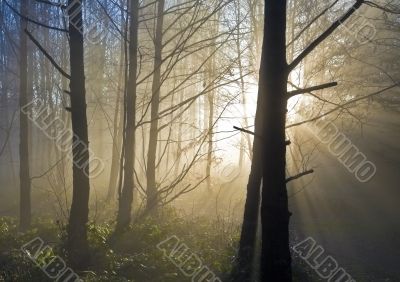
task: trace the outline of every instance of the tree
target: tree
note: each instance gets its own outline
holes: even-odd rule
[[[287,181],[298,177],[286,178],[286,149],[287,143],[285,130],[286,126],[287,100],[295,93],[288,93],[287,88],[288,76],[314,49],[330,35],[360,7],[364,1],[358,0],[348,11],[312,42],[289,65],[286,60],[286,1],[272,0],[265,1],[264,14],[264,39],[262,49],[258,99],[255,126],[255,139],[253,149],[253,156],[261,155],[260,159],[254,158],[248,184],[248,194],[246,200],[243,226],[238,256],[238,268],[233,273],[233,281],[249,281],[251,268],[247,261],[253,259],[256,234],[256,228],[259,200],[260,179],[262,176],[261,217],[261,238],[262,242],[261,255],[261,281],[292,281],[291,268],[291,259],[289,247],[289,219],[291,215],[288,209],[288,200],[286,188]],[[296,92],[296,95],[306,93],[307,89]],[[322,89],[333,85],[323,85],[316,89]],[[304,172],[298,175],[308,174]],[[245,278],[237,278],[241,276]]]
[[[89,195],[90,191],[89,172],[89,147],[87,121],[86,106],[85,74],[84,65],[84,46],[83,29],[82,4],[80,1],[68,0],[68,10],[69,26],[68,30],[70,55],[70,108],[72,124],[73,138],[72,146],[73,160],[73,195],[67,232],[67,247],[71,265],[75,269],[84,269],[88,262],[88,254],[87,227],[89,211]]]
[[[125,93],[126,90],[122,91],[126,86],[126,82],[124,73],[128,66],[124,65],[125,57],[125,51],[127,43],[126,40],[121,40],[119,64],[121,65],[118,71],[118,82],[116,92],[116,97],[117,95],[115,106],[113,124],[113,140],[112,161],[111,165],[108,192],[107,197],[107,201],[110,202],[114,200],[116,192],[118,185],[118,177],[120,169],[119,165],[120,161],[123,135],[124,113],[124,109],[121,105],[121,93]],[[128,19],[124,17],[123,6],[121,5],[121,26],[123,26],[123,31],[126,35],[125,27]],[[121,0],[122,5],[125,1]],[[122,87],[123,84],[125,87]]]
[[[289,216],[286,186],[286,147],[285,132],[287,105],[287,89],[288,71],[286,57],[286,1],[265,1],[265,10],[264,41],[262,49],[262,61],[259,84],[259,96],[264,96],[262,107],[265,114],[263,118],[263,124],[261,128],[262,148],[262,187],[261,222],[262,226],[261,277],[262,281],[291,281],[291,263],[289,245]]]
[[[131,214],[133,198],[134,182],[133,176],[134,170],[135,142],[136,112],[136,103],[137,71],[138,33],[139,0],[130,0],[130,10],[129,45],[129,75],[128,79],[124,105],[125,117],[126,117],[124,133],[124,147],[123,154],[124,158],[123,177],[123,183],[122,190],[119,196],[119,206],[117,218],[116,232],[119,232],[128,226],[131,220]]]
[[[163,32],[164,12],[165,0],[157,0],[157,16],[154,43],[155,50],[154,61],[154,67],[152,87],[151,106],[151,120],[149,142],[148,149],[147,168],[146,172],[147,180],[147,189],[146,193],[147,199],[147,209],[150,210],[155,209],[158,203],[156,176],[156,166],[157,146],[157,142],[159,131],[158,125],[159,121],[160,92],[161,84],[162,48],[163,50]]]
[[[31,185],[29,169],[29,143],[28,120],[28,116],[20,112],[20,145],[19,149],[20,155],[20,229],[24,231],[30,227],[31,221]],[[21,109],[28,104],[28,66],[27,61],[28,57],[27,44],[27,38],[24,31],[27,27],[28,22],[25,17],[20,17],[20,92],[19,105]],[[21,4],[20,12],[23,16],[27,14],[29,0],[23,0]]]

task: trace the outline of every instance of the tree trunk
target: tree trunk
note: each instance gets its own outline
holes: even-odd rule
[[[232,274],[232,281],[237,282],[244,282],[253,281],[252,276],[253,265],[256,254],[256,248],[255,250],[258,225],[260,204],[260,194],[262,174],[262,162],[261,153],[262,139],[258,137],[255,137],[253,143],[253,156],[250,174],[247,186],[247,195],[244,210],[244,217],[242,225],[241,235],[237,257],[237,261]],[[262,128],[264,108],[264,97],[260,94],[258,97],[255,121],[255,134],[258,135]]]
[[[255,248],[260,200],[260,186],[262,178],[262,199],[261,212],[262,234],[261,263],[261,281],[291,281],[291,261],[289,247],[289,232],[288,228],[289,218],[285,170],[286,140],[285,135],[287,79],[288,73],[286,59],[285,35],[286,23],[286,1],[274,0],[265,2],[265,17],[264,40],[261,61],[258,98],[255,125],[256,138],[254,138],[252,167],[249,178],[242,230],[238,255],[237,265],[233,272],[232,281],[252,281],[252,267],[256,253]]]
[[[240,4],[240,0],[235,1],[236,9],[236,24],[238,25],[236,29],[237,34],[236,35],[236,41],[235,39],[237,54],[238,52],[238,65],[240,80],[241,100],[243,111],[244,116],[243,121],[243,125],[247,130],[248,126],[248,122],[246,100],[245,86],[242,60],[243,62],[242,53],[242,48],[240,44],[241,42],[241,25],[240,23],[241,19]],[[246,142],[247,144],[247,148],[249,152],[250,158],[251,159],[253,158],[251,140],[249,134],[241,134],[240,148],[239,159],[239,167],[241,172],[244,164],[246,149]]]
[[[131,215],[133,198],[134,182],[133,173],[134,173],[135,139],[136,113],[135,107],[136,105],[137,67],[138,32],[139,0],[131,0],[129,7],[130,6],[129,51],[129,70],[128,81],[125,105],[125,112],[126,120],[124,141],[124,157],[125,161],[123,171],[123,182],[121,194],[119,200],[119,208],[117,218],[116,233],[123,231],[129,224],[131,220]]]
[[[207,189],[210,190],[211,188],[211,170],[213,155],[213,135],[214,129],[213,131],[214,119],[214,92],[213,90],[207,95],[208,107],[208,138],[207,159],[206,169],[207,183]],[[213,74],[212,68],[214,59],[212,57],[211,61],[209,71],[208,69],[209,75],[209,80],[211,83]]]
[[[27,230],[30,226],[31,222],[31,188],[29,168],[29,144],[28,119],[27,115],[20,113],[20,143],[19,147],[20,159],[20,229],[23,231]],[[27,57],[27,38],[24,31],[27,27],[27,20],[21,17],[20,22],[20,94],[19,105],[21,109],[28,104],[28,90]],[[28,0],[23,0],[21,3],[21,14],[26,16],[28,7]]]
[[[208,110],[208,114],[205,114],[205,118],[209,118],[204,120],[209,123],[206,125],[208,129],[208,137],[207,160],[206,167],[207,185],[207,189],[210,190],[211,188],[211,170],[213,158],[214,142],[213,144],[214,128],[214,113],[215,109],[214,105],[215,101],[215,90],[213,89],[214,85],[215,74],[216,64],[216,43],[215,36],[217,36],[219,31],[218,22],[219,24],[219,13],[215,13],[212,18],[213,20],[210,26],[210,37],[213,38],[211,48],[210,46],[209,56],[213,54],[209,59],[206,69],[206,76],[205,81],[207,81],[207,86],[211,89],[207,96],[208,107],[204,107],[204,111]]]
[[[119,165],[120,161],[122,140],[123,137],[124,111],[120,110],[121,96],[122,85],[126,83],[126,81],[123,81],[124,75],[124,67],[125,55],[124,48],[125,42],[121,42],[120,57],[119,61],[120,65],[118,79],[118,84],[116,94],[117,98],[115,107],[113,123],[113,142],[112,159],[109,182],[107,198],[107,202],[112,202],[115,198],[116,191],[118,186],[118,177],[120,169]],[[125,26],[125,22],[124,17],[121,16],[121,26]],[[123,12],[121,9],[121,13]]]
[[[146,193],[147,199],[147,210],[149,211],[157,208],[158,199],[157,194],[156,171],[155,173],[156,165],[157,146],[158,130],[159,100],[160,98],[161,74],[162,54],[162,44],[164,12],[165,0],[158,0],[158,6],[155,41],[154,39],[155,49],[154,70],[152,86],[151,113],[151,121],[149,141],[147,161],[147,169],[146,173],[147,181],[147,189]]]
[[[89,180],[89,149],[86,107],[86,100],[84,62],[83,29],[82,22],[82,6],[79,1],[69,0],[69,7],[68,14],[70,21],[69,25],[70,49],[70,69],[71,73],[70,86],[70,90],[72,130],[74,134],[72,147],[73,159],[73,195],[69,221],[67,246],[71,265],[74,269],[79,270],[85,269],[88,259],[87,225],[89,209],[88,209],[90,185]]]
[[[113,125],[113,131],[112,154],[112,160],[108,187],[107,200],[109,203],[115,200],[115,196],[118,184],[119,166],[119,162],[122,137],[123,119],[123,110],[120,110],[120,105],[121,101],[120,94],[121,96],[120,89],[121,84],[119,80],[118,89],[116,93],[117,97],[115,107]],[[121,69],[120,74],[120,80],[123,76],[123,72]],[[121,64],[122,66],[122,59]]]
[[[286,157],[285,128],[287,108],[287,89],[288,69],[286,59],[286,1],[282,0],[265,1],[264,42],[262,52],[263,65],[260,73],[259,94],[265,97],[265,106],[264,110],[265,116],[262,129],[262,158],[263,162],[262,171],[263,180],[261,213],[262,233],[261,268],[261,281],[278,281],[287,282],[292,281],[291,268],[291,261],[289,245],[289,222],[290,214],[288,210],[288,202],[285,171],[286,165]]]

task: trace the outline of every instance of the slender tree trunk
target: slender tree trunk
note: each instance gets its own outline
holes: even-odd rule
[[[208,107],[208,141],[207,156],[206,175],[208,176],[207,181],[207,187],[210,191],[211,187],[211,170],[213,155],[213,139],[214,111],[214,91],[212,91],[207,95]],[[214,63],[210,63],[211,66],[209,70],[209,80],[212,81],[213,72],[212,69],[212,64]]]
[[[88,46],[89,51],[93,59],[96,60],[96,65],[88,75],[96,82],[91,85],[90,97],[88,97],[89,103],[100,104],[104,101],[108,100],[108,95],[109,91],[106,91],[106,85],[105,74],[107,62],[107,48],[108,36],[102,36],[101,40],[97,44]],[[103,159],[107,158],[107,149],[105,145],[104,131],[105,125],[104,120],[107,119],[106,114],[102,111],[107,111],[104,109],[101,111],[95,111],[93,117],[94,121],[89,131],[93,137],[91,144],[91,148],[95,152],[97,157]],[[109,17],[103,17],[103,11],[96,9],[89,4],[87,6],[86,13],[98,14],[98,18],[103,18],[102,22],[105,24],[102,27],[105,33],[109,23]],[[107,0],[105,0],[103,5],[107,8],[108,6]],[[95,24],[94,22],[89,22],[88,26]]]
[[[20,159],[20,229],[23,231],[27,230],[30,226],[31,222],[31,188],[29,168],[29,144],[28,119],[27,115],[20,113],[20,143],[19,147]],[[27,38],[24,31],[27,27],[27,21],[21,17],[20,20],[20,94],[19,105],[21,109],[28,104],[28,79],[27,68],[28,70],[27,61]],[[28,8],[28,0],[23,0],[21,3],[21,14],[26,16]]]
[[[46,101],[48,109],[48,114],[55,117],[56,116],[55,112],[54,101],[52,95],[51,87],[53,82],[52,81],[52,74],[50,70],[51,64],[44,55],[43,57],[42,68],[40,72],[41,73],[42,93],[43,97]],[[44,147],[44,152],[46,153],[41,156],[46,155],[46,162],[43,162],[46,169],[52,166],[53,160],[53,152],[57,152],[56,144],[52,141],[46,137],[46,143]],[[43,45],[45,49],[49,50],[50,36],[50,29],[43,29]],[[44,16],[46,18],[50,18],[48,5],[45,5],[40,11]],[[50,130],[55,130],[55,126],[54,128],[52,124]]]
[[[175,177],[179,176],[179,171],[181,166],[182,150],[182,141],[185,142],[185,139],[189,139],[189,135],[185,134],[184,138],[182,138],[183,132],[183,122],[184,114],[185,114],[182,109],[179,115],[178,122],[179,123],[177,133],[176,131],[177,137],[176,135],[177,142],[176,147],[177,145],[176,152],[176,161],[174,173]],[[178,94],[179,96],[179,103],[180,103],[184,100],[185,94],[185,89],[181,90]],[[191,111],[195,114],[197,112],[194,110]]]
[[[288,282],[292,281],[290,248],[289,250],[289,222],[290,214],[288,210],[288,199],[286,187],[286,155],[285,130],[287,107],[287,89],[288,69],[286,59],[286,0],[281,0],[265,1],[265,21],[263,51],[263,65],[260,73],[259,94],[265,97],[265,117],[261,135],[263,140],[262,151],[263,164],[262,169],[263,180],[261,213],[262,233],[261,268],[261,281],[277,281]]]
[[[125,129],[124,157],[125,161],[123,171],[123,182],[121,194],[119,200],[119,207],[117,219],[116,233],[120,232],[128,226],[131,220],[131,215],[133,198],[134,182],[133,173],[134,173],[135,139],[136,113],[135,106],[136,106],[137,68],[138,30],[139,0],[131,0],[130,5],[129,50],[129,71],[125,107],[126,122]]]
[[[208,131],[208,139],[207,158],[206,169],[207,183],[207,187],[210,191],[211,187],[211,170],[213,158],[213,150],[214,120],[214,114],[215,106],[214,108],[215,96],[215,90],[211,90],[207,96],[208,108],[207,106],[208,114],[204,116],[207,117],[208,124],[206,124]],[[206,70],[206,82],[208,79],[208,85],[211,89],[215,76],[216,62],[215,51],[216,42],[214,38],[212,46],[210,49],[210,54],[215,53],[209,60]],[[214,22],[211,23],[210,29],[211,31],[209,36],[214,37],[218,34],[219,28],[218,26],[219,22],[219,13],[213,15]],[[203,110],[206,111],[206,108]]]
[[[67,246],[71,265],[75,270],[84,270],[88,262],[88,250],[87,233],[89,194],[90,189],[89,176],[89,149],[86,107],[85,75],[84,70],[84,56],[82,14],[82,6],[79,1],[69,0],[69,6],[68,15],[70,20],[69,27],[70,49],[70,69],[71,73],[70,88],[72,130],[74,134],[72,147],[73,159],[73,195],[69,221],[67,232],[68,236]]]
[[[120,91],[122,83],[121,82],[123,75],[122,66],[119,73],[120,75],[117,92],[117,96],[114,114],[113,129],[113,141],[112,160],[110,174],[108,189],[107,200],[109,202],[114,201],[117,188],[118,177],[119,165],[119,161],[121,145],[123,122],[123,116],[119,113],[124,111],[120,110],[120,106],[121,100],[120,95],[121,95]],[[121,66],[123,60],[121,60]]]
[[[252,45],[254,42],[254,51],[252,47],[253,56],[253,60],[251,62],[254,70],[258,69],[260,65],[261,45],[261,35],[262,29],[261,22],[260,18],[259,18],[262,12],[262,6],[263,8],[262,0],[249,0],[250,9],[249,11],[251,23],[252,29],[253,27],[252,34]],[[256,72],[257,76],[258,78],[258,72],[257,74]]]
[[[65,191],[66,180],[65,176],[67,172],[70,168],[65,164],[69,163],[64,160],[60,163],[59,168],[59,173],[61,180],[61,184],[59,188]],[[71,120],[70,113],[61,108],[60,110],[61,114],[61,118],[64,123],[64,128],[71,128]],[[64,47],[61,54],[61,67],[64,69],[68,69],[68,63],[69,65],[68,56],[68,51]],[[61,75],[61,82],[62,90],[64,91],[68,90],[68,86],[69,80],[65,77]],[[68,144],[65,142],[70,142],[67,136],[64,136],[58,141],[63,144]],[[64,158],[68,152],[64,152],[61,150],[57,150],[59,153],[59,159]],[[64,194],[65,199],[65,207],[69,213],[69,207],[68,202],[67,195]],[[67,44],[67,39],[63,38],[61,41],[62,44]],[[60,129],[61,131],[64,129]]]
[[[158,198],[157,194],[156,171],[157,140],[158,136],[158,126],[159,104],[160,97],[161,75],[162,53],[162,42],[163,30],[164,10],[165,0],[158,0],[158,6],[155,41],[154,39],[155,49],[154,70],[152,86],[151,113],[151,121],[149,141],[148,150],[146,178],[147,176],[147,210],[149,211],[157,208]]]
[[[255,257],[256,257],[256,242],[260,204],[260,193],[262,174],[262,162],[261,153],[262,139],[258,137],[255,137],[253,143],[253,156],[250,174],[247,186],[247,195],[244,210],[244,217],[242,225],[241,235],[237,257],[237,261],[232,274],[232,281],[237,282],[244,282],[253,281],[252,277],[253,275],[252,271]],[[258,135],[262,128],[264,108],[264,97],[259,95],[258,97],[255,124],[255,134]]]
[[[241,19],[240,6],[240,2],[239,0],[235,2],[236,6],[236,18],[237,28],[236,33],[237,31],[236,38],[236,47],[238,55],[238,64],[240,80],[241,92],[242,99],[241,100],[243,111],[244,116],[243,120],[243,124],[246,129],[248,128],[248,123],[246,103],[245,83],[244,78],[243,68],[242,59],[243,61],[242,54],[242,49],[240,45],[241,41],[241,32],[240,34],[241,27],[240,23]],[[253,159],[252,152],[252,146],[250,136],[249,134],[242,134],[240,143],[239,166],[241,172],[244,163],[246,147],[245,143],[247,143],[247,147],[250,155],[250,159]]]
[[[119,60],[120,66],[118,78],[118,83],[117,90],[116,94],[117,96],[114,114],[113,127],[113,142],[112,159],[108,190],[107,198],[107,202],[110,202],[114,200],[118,184],[119,166],[120,159],[121,153],[121,149],[123,134],[123,116],[124,118],[123,110],[120,110],[121,96],[122,89],[124,74],[124,60],[125,62],[124,42],[121,42],[120,58]],[[125,26],[125,20],[123,16],[121,16],[121,26]],[[122,15],[123,13],[122,9],[121,11]]]
[[[118,182],[117,186],[118,194],[118,199],[121,200],[123,182],[124,172],[125,151],[126,143],[127,106],[128,83],[129,75],[129,43],[127,40],[123,40],[124,64],[124,76],[123,99],[123,110],[121,110],[121,119],[120,128],[122,128],[121,137],[121,148],[119,161]],[[128,32],[131,18],[127,13],[124,23],[124,28],[126,36],[128,36]],[[121,5],[123,8],[126,0],[121,0]],[[127,0],[127,5],[129,9],[131,1]]]

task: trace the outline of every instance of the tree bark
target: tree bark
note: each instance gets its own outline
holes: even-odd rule
[[[78,271],[86,268],[88,261],[88,250],[87,233],[89,194],[90,189],[89,176],[89,148],[86,107],[85,75],[84,70],[84,56],[82,14],[82,6],[79,1],[69,0],[69,6],[72,8],[68,10],[69,22],[70,67],[71,74],[70,85],[70,91],[72,130],[74,134],[72,147],[73,159],[73,195],[69,221],[67,231],[68,235],[67,246],[71,267]]]
[[[286,59],[286,1],[282,0],[265,1],[265,16],[264,41],[262,51],[263,66],[260,72],[259,94],[265,97],[265,106],[264,110],[265,116],[261,135],[263,140],[262,149],[262,197],[261,212],[262,234],[261,265],[261,281],[273,281],[292,282],[290,247],[289,246],[289,222],[290,214],[288,210],[288,201],[285,170],[286,166],[286,147],[285,128],[287,108],[287,89],[288,69]]]
[[[286,187],[285,167],[286,143],[285,132],[286,110],[286,90],[288,71],[286,60],[285,32],[286,26],[286,1],[274,0],[265,2],[264,37],[259,78],[259,89],[255,125],[255,135],[253,149],[253,160],[248,184],[243,223],[238,255],[237,265],[232,276],[232,281],[252,281],[253,265],[256,254],[255,249],[260,201],[260,188],[262,179],[262,197],[261,212],[262,236],[261,259],[261,281],[291,281],[291,264],[288,231],[289,217]]]

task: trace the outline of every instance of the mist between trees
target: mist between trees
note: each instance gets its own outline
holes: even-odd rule
[[[55,240],[57,256],[84,280],[93,281],[128,279],[132,281],[182,281],[183,274],[166,266],[166,257],[157,259],[157,244],[171,234],[191,240],[196,257],[203,257],[196,273],[202,266],[215,281],[295,281],[299,276],[292,268],[289,207],[293,198],[321,179],[318,170],[325,161],[317,139],[363,184],[373,185],[376,173],[382,170],[364,143],[358,147],[357,139],[369,122],[379,115],[389,127],[390,117],[399,115],[399,4],[393,1],[249,0],[95,0],[91,1],[73,0],[2,0],[0,6],[0,105],[1,109],[0,156],[0,215],[5,229],[19,232],[15,244],[32,240],[27,234],[44,231],[38,222],[53,229],[45,240]],[[312,126],[323,121],[327,126],[316,133]],[[215,233],[214,239],[203,242],[200,238]],[[131,273],[125,264],[140,265]],[[35,271],[27,270],[20,277],[31,277]],[[12,271],[0,273],[0,277],[17,275]],[[171,225],[181,231],[174,234]],[[196,227],[183,229],[189,223]]]

